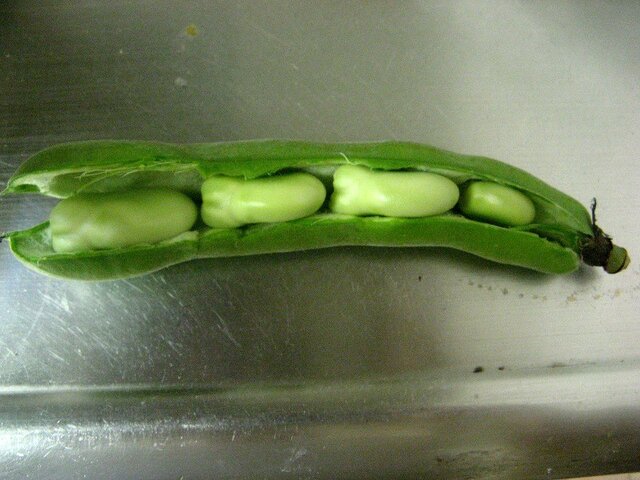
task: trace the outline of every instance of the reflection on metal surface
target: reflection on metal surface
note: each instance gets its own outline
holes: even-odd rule
[[[448,249],[348,249],[191,262],[128,281],[100,283],[64,282],[42,277],[20,266],[3,243],[0,247],[0,478],[194,478],[223,477],[554,478],[639,469],[640,341],[638,324],[640,273],[637,263],[615,278],[587,268],[565,277],[551,277],[489,263]],[[640,149],[637,86],[640,70],[637,34],[638,3],[390,2],[172,2],[52,2],[0,2],[0,185],[30,153],[54,143],[91,138],[132,138],[185,142],[281,137],[326,141],[407,139],[462,152],[485,154],[522,167],[587,203],[596,194],[604,227],[632,252],[640,250],[638,225],[628,215],[639,210],[637,154]],[[54,201],[25,196],[0,198],[0,231],[24,228],[45,220]]]
[[[213,477],[217,478],[298,476],[318,478],[396,478],[400,476],[438,478],[554,478],[593,471],[608,465],[604,470],[638,468],[640,418],[634,413],[640,399],[638,365],[619,371],[608,368],[581,367],[519,373],[499,372],[478,374],[448,371],[378,380],[242,386],[222,388],[159,388],[141,387],[58,389],[14,391],[3,395],[0,413],[6,418],[0,438],[0,457],[6,473],[65,478],[73,464],[74,475],[95,478],[129,478],[142,470],[147,478]]]

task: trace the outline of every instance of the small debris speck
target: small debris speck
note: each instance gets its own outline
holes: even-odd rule
[[[418,281],[421,281],[422,280],[422,276],[420,274],[418,277]]]
[[[503,295],[507,295],[509,292],[507,288],[503,288],[502,291]]]
[[[567,302],[575,302],[577,300],[577,296],[575,292],[566,298]]]
[[[177,87],[181,88],[185,88],[186,87],[188,83],[187,80],[181,77],[177,77],[174,81],[174,83]]]
[[[191,24],[187,26],[185,30],[186,35],[193,37],[197,36],[199,33],[197,26],[193,24]]]
[[[503,366],[499,366],[498,369],[500,371],[504,371],[505,369],[505,367]]]
[[[482,366],[478,366],[474,368],[473,373],[480,373],[484,371],[484,368]]]
[[[552,369],[561,368],[567,367],[567,364],[563,362],[554,362],[548,367]]]

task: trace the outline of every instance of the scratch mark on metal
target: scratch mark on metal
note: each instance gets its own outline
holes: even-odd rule
[[[4,362],[10,355],[17,356],[16,352],[9,347],[4,341],[5,340],[0,340],[1,341],[3,345],[1,346],[6,349],[6,353],[2,356],[1,362],[4,363]]]
[[[23,342],[27,342],[30,337],[38,324],[39,324],[44,308],[46,302],[40,302],[40,305],[38,309],[35,313],[32,321],[30,326],[28,330],[23,338]],[[46,291],[42,293],[42,297],[45,298],[47,297]]]
[[[166,344],[174,351],[177,353],[180,353],[180,351],[176,343],[171,340],[167,339],[165,339]]]
[[[107,357],[110,364],[116,363],[118,359],[117,356],[117,350],[114,352],[109,344],[102,339],[101,336],[94,334],[90,335],[97,345],[103,350]]]
[[[130,281],[125,279],[121,281],[133,289],[139,292],[140,293],[145,293],[145,291]]]
[[[42,299],[48,303],[52,306],[54,306],[61,310],[63,310],[67,313],[71,312],[68,300],[67,299],[66,294],[59,298],[55,298],[45,293],[42,294]]]
[[[284,47],[288,47],[289,45],[284,41],[274,34],[268,31],[256,24],[249,22],[247,22],[248,25],[256,31],[260,33],[269,39],[273,40],[274,41],[280,45]]]
[[[235,339],[229,329],[228,325],[221,315],[215,310],[213,310],[214,315],[217,317],[219,322],[218,327],[227,338],[236,346],[241,348],[241,344]]]
[[[52,351],[48,351],[49,355],[59,361],[66,364],[69,364],[69,361],[63,357],[56,353]]]
[[[292,453],[291,457],[287,460],[281,469],[282,472],[292,472],[293,468],[293,464],[299,460],[299,459],[308,454],[308,450],[303,447],[297,448],[292,449]]]

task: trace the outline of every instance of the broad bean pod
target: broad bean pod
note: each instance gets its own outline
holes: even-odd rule
[[[311,215],[288,221],[244,225],[234,228],[211,228],[200,221],[190,230],[167,240],[106,249],[75,252],[56,252],[52,247],[50,223],[46,222],[29,229],[4,234],[14,255],[28,267],[51,276],[88,280],[106,280],[141,275],[178,263],[199,258],[234,256],[295,251],[341,246],[444,246],[467,252],[492,261],[523,267],[546,273],[562,274],[576,270],[582,261],[589,265],[604,267],[608,273],[617,273],[630,263],[626,250],[613,244],[611,240],[595,223],[595,204],[590,212],[576,200],[523,170],[490,158],[455,153],[422,144],[399,142],[324,144],[296,141],[257,140],[234,142],[184,145],[129,141],[90,141],[56,145],[37,153],[25,162],[10,179],[3,194],[38,193],[59,198],[92,193],[123,192],[148,188],[176,190],[200,202],[200,191],[204,180],[217,176],[237,177],[250,180],[286,173],[301,172],[314,175],[332,192],[333,172],[342,165],[356,165],[379,171],[406,171],[427,172],[448,178],[463,190],[474,182],[488,182],[513,189],[531,201],[536,214],[530,224],[506,226],[467,217],[458,209],[427,217],[405,218],[340,214],[330,210],[328,196],[324,206]]]

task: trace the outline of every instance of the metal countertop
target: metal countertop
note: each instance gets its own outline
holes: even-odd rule
[[[261,138],[293,138],[323,141],[413,140],[460,152],[491,156],[525,169],[587,204],[597,196],[600,226],[631,252],[631,268],[615,277],[587,267],[567,276],[549,276],[495,264],[452,250],[351,248],[185,263],[144,277],[105,283],[63,282],[25,270],[0,244],[0,478],[523,478],[555,478],[640,470],[640,232],[634,213],[640,210],[638,156],[640,149],[640,5],[636,2],[286,2],[56,1],[0,3],[0,188],[28,155],[57,142],[101,138],[195,142]],[[46,218],[54,201],[33,196],[1,198],[0,231],[26,228]]]

